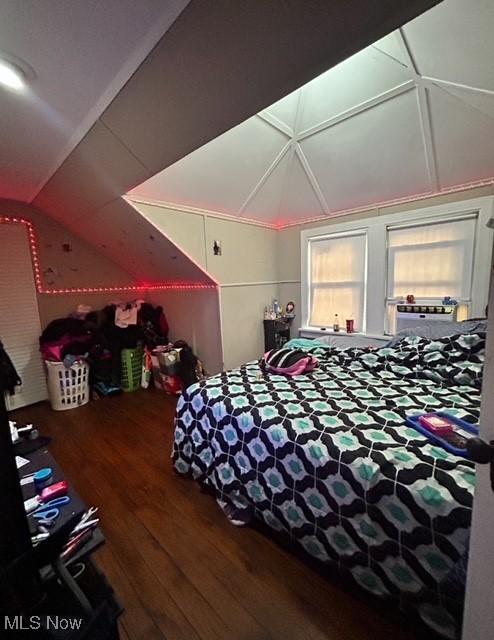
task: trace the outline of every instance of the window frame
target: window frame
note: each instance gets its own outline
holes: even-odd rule
[[[311,312],[313,285],[309,277],[312,272],[311,257],[312,255],[310,247],[311,243],[315,243],[326,240],[336,240],[341,238],[356,237],[364,237],[364,278],[361,286],[363,295],[362,323],[364,328],[366,325],[366,309],[367,283],[368,261],[368,241],[366,228],[361,229],[357,229],[345,232],[331,233],[314,237],[309,237],[307,242],[308,270],[308,295],[307,320],[310,316]],[[321,330],[321,325],[309,325],[313,327]],[[330,319],[326,327],[332,326],[332,322]],[[340,322],[344,322],[345,318],[340,318]]]
[[[476,238],[478,230],[479,218],[478,213],[472,213],[468,214],[450,216],[446,219],[434,219],[411,224],[407,223],[403,224],[399,224],[387,225],[386,231],[387,237],[387,286],[391,276],[391,255],[397,253],[403,247],[391,247],[389,244],[389,234],[394,231],[398,231],[406,229],[423,228],[429,226],[436,226],[442,224],[446,224],[468,220],[473,220],[475,232],[469,249],[471,249],[468,256],[471,260],[470,264],[471,268],[469,285],[470,293],[469,297],[456,296],[459,302],[471,303],[471,299],[473,286],[473,274],[475,258]],[[462,240],[450,240],[452,241],[442,242],[442,246],[463,246]],[[386,302],[389,303],[395,302],[400,298],[389,295],[388,286],[386,288]],[[419,300],[430,301],[437,301],[440,299],[436,296],[422,296]],[[412,246],[426,249],[428,245],[416,245],[407,245],[406,248]]]
[[[474,317],[483,316],[487,305],[493,245],[493,234],[487,223],[490,219],[494,219],[494,196],[484,196],[477,198],[411,210],[379,215],[379,210],[374,210],[371,215],[347,221],[341,216],[341,222],[320,227],[301,230],[300,238],[301,248],[301,329],[317,333],[325,333],[329,332],[309,324],[310,310],[310,241],[347,234],[366,233],[366,284],[364,296],[364,312],[365,324],[361,332],[365,335],[380,337],[386,336],[387,312],[388,246],[388,227],[419,226],[426,223],[447,222],[473,215],[477,217],[476,231],[474,240],[470,315]]]

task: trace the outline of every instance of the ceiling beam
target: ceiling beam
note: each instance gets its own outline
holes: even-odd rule
[[[330,208],[328,204],[317,180],[311,168],[308,160],[299,144],[296,142],[295,151],[297,156],[309,181],[319,203],[324,213],[329,215],[330,211]]]
[[[430,108],[429,95],[428,91],[429,87],[422,77],[420,73],[412,51],[403,29],[401,27],[396,33],[397,41],[400,47],[408,67],[413,75],[416,86],[416,95],[422,139],[425,157],[426,167],[428,173],[431,191],[435,192],[439,191],[439,185],[437,155],[434,140]]]
[[[269,110],[265,110],[256,115],[256,116],[289,138],[293,138],[294,132],[290,127],[268,111]]]
[[[277,226],[277,220],[282,214],[284,208],[288,193],[288,189],[287,188],[288,184],[294,161],[295,163],[295,144],[293,140],[287,153],[288,157],[285,169],[285,174],[283,178],[282,185],[281,194],[276,212],[275,223]]]
[[[243,212],[259,191],[290,149],[292,145],[292,141],[290,139],[281,149],[253,189],[248,196],[239,209],[236,215],[242,215]]]
[[[423,76],[422,80],[432,85],[436,85],[441,86],[445,88],[454,88],[474,93],[481,94],[494,97],[494,90],[487,89],[464,84],[456,82],[428,76]]]
[[[428,90],[420,83],[417,87],[417,102],[418,106],[421,130],[426,161],[426,164],[432,191],[438,191],[440,187],[438,176],[438,168],[436,151],[434,141],[429,101]]]
[[[411,79],[399,85],[342,112],[333,116],[326,120],[297,134],[297,141],[300,141],[324,130],[334,126],[344,121],[368,110],[393,98],[403,94],[415,88],[416,84],[415,79]]]
[[[420,76],[420,74],[406,37],[402,28],[400,28],[396,33],[398,43],[403,54],[408,67],[412,73],[416,76]]]

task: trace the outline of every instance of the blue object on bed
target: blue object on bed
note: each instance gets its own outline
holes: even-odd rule
[[[323,563],[335,563],[350,574],[361,587],[379,596],[409,597],[411,602],[437,602],[451,615],[459,610],[441,586],[468,548],[475,470],[474,464],[443,449],[406,423],[407,415],[444,410],[472,424],[478,423],[485,335],[470,335],[431,340],[415,337],[403,338],[394,348],[337,350],[312,341],[303,347],[318,357],[320,365],[315,372],[290,379],[274,374],[263,375],[256,361],[197,383],[184,391],[177,406],[173,460],[176,471],[189,474],[212,489],[223,504],[238,501],[239,509],[250,503],[255,516],[273,529],[286,534],[310,555]]]
[[[447,412],[438,411],[433,414],[420,414],[409,416],[407,418],[407,423],[423,434],[430,440],[438,444],[451,453],[457,456],[468,458],[470,457],[467,449],[459,448],[453,445],[439,435],[435,434],[422,425],[420,421],[420,417],[428,415],[435,415],[446,418],[457,425],[462,429],[473,435],[471,437],[478,437],[479,433],[479,429],[477,425],[472,424],[460,419],[460,418]]]

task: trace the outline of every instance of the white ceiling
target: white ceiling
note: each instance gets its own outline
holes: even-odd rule
[[[376,204],[454,189],[462,185],[492,180],[494,176],[494,3],[490,0],[446,0],[425,14],[320,76],[303,87],[177,162],[130,192],[132,198],[196,208],[252,219],[279,226],[301,220],[326,216]]]
[[[0,55],[18,58],[35,72],[23,94],[0,89],[0,197],[32,201],[43,186],[91,127],[187,4],[189,0],[32,0],[28,1],[0,0]]]

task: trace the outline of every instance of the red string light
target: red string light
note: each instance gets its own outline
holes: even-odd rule
[[[29,244],[36,288],[37,292],[41,294],[61,294],[112,293],[132,291],[161,290],[189,290],[216,289],[218,285],[207,283],[173,282],[155,283],[135,285],[108,286],[94,287],[74,287],[54,289],[50,289],[44,286],[43,282],[36,236],[32,222],[26,219],[22,218],[6,216],[0,216],[0,223],[9,224],[21,224],[26,228]]]
[[[101,293],[110,293],[130,291],[168,290],[186,290],[209,289],[216,289],[218,285],[199,283],[158,283],[160,284],[142,285],[117,286],[99,287],[80,287],[56,289],[43,289],[38,293],[49,294]]]

